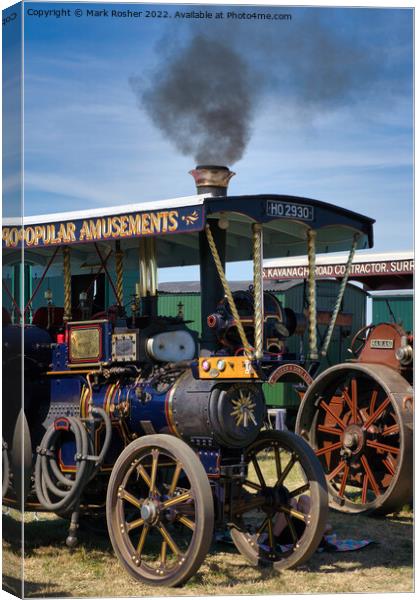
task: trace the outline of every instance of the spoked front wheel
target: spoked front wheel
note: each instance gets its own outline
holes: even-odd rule
[[[254,565],[271,565],[278,570],[294,567],[307,561],[318,546],[325,530],[328,507],[328,498],[324,474],[312,450],[306,442],[291,432],[270,431],[260,433],[255,442],[248,447],[245,454],[247,476],[237,490],[236,499],[233,505],[233,522],[230,530],[231,536],[238,550]]]
[[[126,570],[135,578],[150,584],[166,586],[178,586],[188,580],[199,568],[206,556],[212,540],[214,521],[213,499],[209,482],[203,466],[194,452],[182,441],[171,436],[160,434],[143,437],[130,444],[122,453],[116,462],[111,475],[107,496],[107,520],[110,537],[115,552]]]

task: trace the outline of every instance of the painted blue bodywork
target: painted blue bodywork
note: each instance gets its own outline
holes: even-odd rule
[[[167,428],[168,424],[165,413],[165,400],[168,392],[158,393],[152,386],[148,385],[142,386],[141,384],[137,386],[138,393],[141,392],[140,398],[137,397],[134,385],[129,393],[130,403],[130,414],[129,418],[130,430],[140,433],[145,433],[139,421],[149,421],[157,433]]]
[[[79,376],[75,375],[74,377],[59,378],[51,380],[51,400],[53,403],[68,404],[74,404],[79,407],[81,390],[84,380]]]
[[[159,393],[151,386],[129,383],[115,387],[112,392],[113,384],[102,385],[98,387],[92,386],[92,402],[94,406],[109,409],[109,404],[113,404],[113,414],[119,418],[112,419],[113,429],[113,436],[111,446],[104,463],[103,470],[110,469],[126,443],[130,441],[128,434],[145,435],[141,422],[149,422],[156,432],[168,431],[168,425],[165,413],[165,400],[167,392]],[[66,402],[79,404],[82,387],[87,382],[83,377],[76,376],[56,379],[51,382],[51,390],[52,402]],[[71,471],[75,466],[75,444],[73,436],[63,436],[63,443],[61,447],[61,460],[63,469]],[[95,434],[95,452],[99,453],[105,432],[103,428]],[[129,407],[128,414],[120,407],[127,402]],[[122,425],[119,416],[125,415]]]
[[[63,371],[68,369],[68,348],[67,344],[63,343],[58,343],[53,346],[52,353],[52,371]]]

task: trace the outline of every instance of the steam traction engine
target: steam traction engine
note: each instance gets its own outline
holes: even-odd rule
[[[198,185],[198,196],[161,203],[152,210],[144,204],[103,211],[100,217],[86,212],[47,216],[41,224],[29,218],[22,233],[11,221],[3,226],[3,256],[7,265],[20,260],[22,242],[26,257],[46,265],[44,276],[60,252],[63,259],[64,307],[42,307],[26,325],[31,299],[25,309],[12,297],[18,324],[6,320],[3,332],[4,405],[3,455],[5,467],[4,503],[26,510],[46,510],[70,518],[68,545],[76,544],[79,514],[106,510],[109,535],[118,558],[132,576],[152,584],[179,586],[196,572],[208,552],[215,529],[228,529],[238,550],[255,565],[271,565],[278,569],[293,567],[307,560],[317,548],[325,527],[327,500],[325,479],[318,460],[306,442],[292,433],[263,430],[268,418],[261,384],[283,377],[308,381],[312,359],[289,354],[286,340],[303,326],[301,317],[283,308],[276,298],[262,291],[262,256],[279,256],[308,249],[311,276],[309,284],[310,298],[314,290],[315,251],[338,250],[349,244],[354,248],[372,244],[372,219],[313,200],[284,196],[226,196],[227,183],[232,175],[227,168],[201,167],[192,172]],[[202,289],[202,339],[180,318],[158,316],[156,268],[199,263]],[[86,304],[87,292],[81,293],[79,306],[71,305],[72,276],[96,258],[109,279],[117,305],[93,315]],[[226,280],[224,262],[253,259],[254,279],[252,288],[232,295]],[[123,273],[138,263],[141,281],[127,316],[123,300]],[[21,356],[24,352],[24,408],[20,409],[19,394],[11,397],[10,388],[19,391]],[[310,340],[315,332],[315,310],[308,310]],[[108,259],[114,251],[116,283],[110,275]],[[19,348],[24,325],[24,349]]]

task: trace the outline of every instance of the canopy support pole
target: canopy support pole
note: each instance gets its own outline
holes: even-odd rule
[[[316,281],[315,277],[316,263],[316,230],[309,229],[307,233],[308,263],[309,270],[308,277],[308,288],[309,304],[308,308],[309,320],[309,359],[316,362],[318,359],[317,341],[316,320]]]
[[[139,239],[139,294],[142,304],[142,312],[143,316],[147,315],[153,317],[157,315],[157,270],[156,247],[156,239],[149,237],[144,237]]]
[[[59,249],[59,247],[56,247],[44,270],[40,279],[38,282],[36,287],[31,297],[27,303],[24,309],[24,314],[26,317],[26,314],[30,308],[46,276],[48,271],[56,256]]]
[[[333,313],[332,313],[328,328],[321,351],[321,356],[325,357],[327,354],[332,335],[346,287],[358,241],[360,235],[356,233],[353,237],[353,240],[346,265],[345,272],[341,282],[335,305]]]
[[[201,318],[200,355],[204,356],[216,351],[219,346],[219,341],[216,331],[208,326],[207,317],[214,312],[218,304],[224,296],[224,289],[219,276],[214,259],[209,249],[208,237],[205,230],[199,231],[199,252],[201,301],[200,299]],[[220,228],[218,219],[209,219],[207,220],[223,271],[225,271],[226,253],[227,229]]]
[[[255,359],[259,360],[263,358],[263,334],[264,312],[264,302],[262,280],[263,250],[263,226],[257,222],[252,225],[253,237],[253,275],[254,311],[254,334],[255,338],[254,345],[255,345],[254,354]]]
[[[123,307],[123,253],[121,249],[120,241],[118,239],[115,243],[115,261],[116,279],[116,283],[117,299],[118,303],[121,308]]]
[[[65,324],[72,319],[71,287],[71,271],[70,252],[70,248],[67,246],[63,246],[63,267],[64,289],[64,314],[63,319]]]
[[[139,241],[139,297],[143,298],[147,296],[147,256],[146,239],[140,236]]]
[[[146,242],[149,246],[148,251],[148,270],[149,286],[150,296],[157,296],[157,271],[156,248],[156,241],[154,237],[149,237],[151,238],[146,238]]]
[[[251,358],[251,349],[248,341],[231,291],[229,287],[223,267],[217,250],[209,224],[206,224],[205,230],[208,242],[222,286],[229,305],[229,307],[234,318],[235,322],[241,341],[243,347],[246,354]]]

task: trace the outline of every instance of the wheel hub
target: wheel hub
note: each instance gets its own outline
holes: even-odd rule
[[[153,500],[147,499],[141,507],[141,517],[145,522],[147,524],[154,524],[158,520],[159,516],[159,511],[157,506]]]
[[[342,441],[344,449],[352,453],[353,454],[357,454],[363,448],[365,441],[365,436],[364,432],[360,426],[353,424],[346,428],[343,434]]]
[[[287,505],[289,501],[289,492],[287,488],[283,485],[280,485],[276,484],[273,490],[274,499],[277,506],[280,505]]]
[[[284,506],[288,504],[289,494],[287,488],[283,485],[277,485],[277,484],[273,487],[267,487],[264,492],[265,500],[265,504],[264,506],[266,510],[273,513],[273,514],[277,512],[279,506]]]

